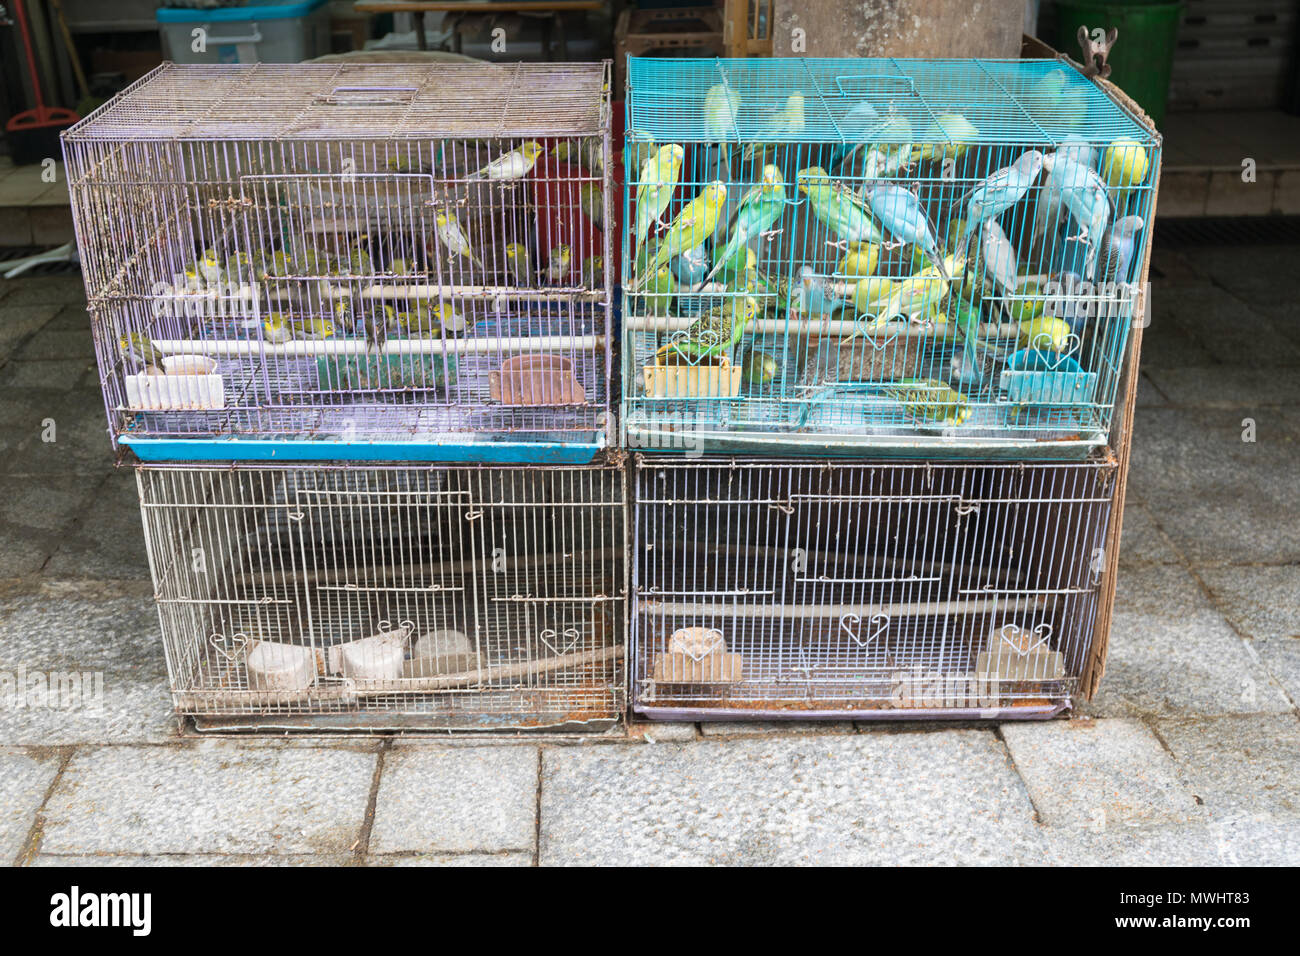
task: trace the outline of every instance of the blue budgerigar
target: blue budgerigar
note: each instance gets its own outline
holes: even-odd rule
[[[1095,274],[1097,258],[1110,216],[1110,205],[1106,185],[1096,171],[1059,154],[1048,154],[1043,159],[1043,169],[1049,174],[1046,189],[1051,195],[1044,198],[1048,202],[1058,202],[1068,210],[1080,229],[1079,236],[1088,240],[1088,251],[1085,264],[1085,278],[1092,280]]]
[[[773,164],[764,167],[760,183],[750,188],[742,198],[736,217],[731,226],[726,244],[715,251],[713,267],[703,281],[708,280],[736,256],[739,250],[768,230],[781,214],[786,201],[785,184],[780,170]]]
[[[937,267],[941,276],[946,280],[951,279],[938,246],[935,228],[918,196],[909,190],[889,182],[877,182],[867,186],[867,201],[874,216],[896,240],[896,244],[906,243],[916,245]]]
[[[833,181],[822,167],[810,167],[799,171],[796,176],[796,182],[800,191],[806,195],[816,217],[840,240],[847,243],[864,242],[884,244],[885,237],[872,218],[870,210],[862,200],[841,184]]]
[[[965,204],[963,243],[977,230],[984,221],[997,217],[1022,199],[1039,176],[1044,167],[1045,157],[1039,150],[1030,150],[1023,153],[1010,165],[998,170],[970,189],[962,198]]]
[[[1143,218],[1132,214],[1117,220],[1101,240],[1096,269],[1096,282],[1101,283],[1121,284],[1128,282],[1136,245],[1136,236],[1143,226]]]

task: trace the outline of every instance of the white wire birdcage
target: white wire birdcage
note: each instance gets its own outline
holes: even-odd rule
[[[958,465],[658,458],[638,460],[633,495],[634,543],[629,615],[633,710],[658,719],[705,719],[769,717],[1037,717],[1068,708],[1091,654],[1094,620],[1107,566],[1104,549],[1117,467],[1113,462]]]
[[[604,729],[619,719],[625,706],[624,631],[624,471],[618,464],[531,469],[430,466],[140,466],[137,470],[145,533],[175,707],[178,713],[244,725],[347,729]]]
[[[1160,138],[1146,121],[1061,61],[1042,60],[755,59],[727,60],[630,58],[627,83],[623,249],[623,426],[628,447],[758,454],[1080,460],[1108,442],[1132,324],[1138,316],[1160,158]]]
[[[71,197],[111,434],[145,460],[302,459],[588,461],[605,442],[611,365],[610,237],[608,64],[521,64],[333,64],[214,66],[163,65],[63,134]]]

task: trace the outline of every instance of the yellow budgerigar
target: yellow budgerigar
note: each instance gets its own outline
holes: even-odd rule
[[[650,276],[655,274],[660,267],[673,259],[699,247],[713,234],[718,222],[719,212],[726,200],[727,188],[722,182],[715,181],[708,185],[679,212],[663,237],[659,240],[649,261],[637,269],[637,283],[638,287]]]
[[[659,219],[669,204],[677,186],[684,155],[684,149],[679,144],[669,144],[659,148],[640,168],[636,196],[635,244],[634,255],[639,255],[643,243],[652,223]]]

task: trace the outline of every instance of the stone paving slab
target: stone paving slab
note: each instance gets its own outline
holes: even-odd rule
[[[372,854],[414,851],[426,854],[457,852],[532,851],[535,842],[538,753],[535,747],[521,745],[513,747],[407,747],[391,749],[385,757],[369,847]]]
[[[46,576],[76,579],[114,580],[129,579],[148,580],[150,576],[144,539],[136,477],[132,469],[110,469],[96,495],[95,506],[82,514],[60,539],[58,547],[45,566]]]
[[[0,865],[12,865],[25,851],[29,834],[50,785],[57,773],[60,761],[58,754],[39,755],[3,747],[0,751]]]
[[[751,736],[779,734],[789,735],[810,734],[854,734],[854,726],[852,721],[801,721],[797,720],[783,721],[779,720],[767,721],[702,721],[699,728],[705,738],[714,737]]]
[[[1041,822],[1048,826],[1078,829],[1192,821],[1200,812],[1194,796],[1179,780],[1172,760],[1150,729],[1138,721],[1114,719],[1090,721],[1054,721],[1002,725],[1001,730],[1015,765],[1032,798]]]
[[[657,865],[688,864],[974,864],[1041,860],[1044,849],[1026,792],[992,731],[945,730],[907,733],[753,738],[656,746],[544,750],[540,864]]]
[[[1261,866],[1300,866],[1300,828],[1293,824],[1245,819],[1219,823],[1147,827],[1108,827],[1098,832],[1090,830],[1047,829],[1046,835],[1049,863],[1059,866],[1212,867]]]
[[[1148,508],[1133,497],[1128,497],[1125,502],[1121,538],[1121,569],[1129,565],[1152,564],[1176,564],[1179,559],[1168,538],[1155,522]]]
[[[348,854],[307,855],[303,854],[261,855],[183,854],[185,853],[160,855],[70,855],[40,854],[32,861],[31,866],[44,868],[61,867],[205,867],[346,866],[354,863],[354,858]]]
[[[75,753],[46,807],[40,852],[70,855],[117,854],[253,854],[257,855],[350,854],[360,837],[377,757],[366,749],[249,746],[243,742],[203,741],[191,745],[166,747],[122,746]]]
[[[164,742],[176,739],[177,725],[173,713],[155,604],[145,595],[111,597],[104,591],[50,591],[0,600],[0,670],[26,682],[28,692],[22,706],[0,706],[0,744],[44,745],[119,742]],[[47,693],[55,677],[78,675],[81,692],[67,696]]]
[[[1174,757],[1178,775],[1216,818],[1234,818],[1252,814],[1292,818],[1300,828],[1300,718],[1293,714],[1275,715],[1250,715],[1158,721],[1157,730]]]
[[[1255,443],[1243,442],[1241,409],[1142,408],[1135,424],[1130,485],[1181,552],[1194,566],[1243,563],[1300,564],[1300,522],[1279,519],[1294,514],[1294,477],[1300,470],[1300,442],[1281,419],[1257,418]]]
[[[1175,564],[1121,567],[1105,675],[1095,700],[1081,705],[1081,711],[1100,716],[1122,716],[1138,714],[1181,715],[1287,711],[1292,706],[1261,662],[1210,604],[1187,570]]]
[[[514,852],[492,854],[478,853],[443,855],[386,856],[382,855],[372,855],[367,860],[367,866],[404,867],[527,867],[533,864],[532,853]]]

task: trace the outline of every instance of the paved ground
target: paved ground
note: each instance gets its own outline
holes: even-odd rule
[[[177,740],[171,721],[132,476],[112,470],[78,278],[30,278],[0,286],[0,671],[104,671],[105,713],[94,718],[56,709],[0,709],[0,859],[27,865],[272,862],[393,864],[734,863],[1300,863],[1300,507],[1300,274],[1295,246],[1159,250],[1112,651],[1101,694],[1075,721],[997,726],[655,726],[625,741],[559,745],[372,740]],[[1257,441],[1241,440],[1246,418],[1254,420]],[[41,440],[47,418],[55,420],[55,442]]]

